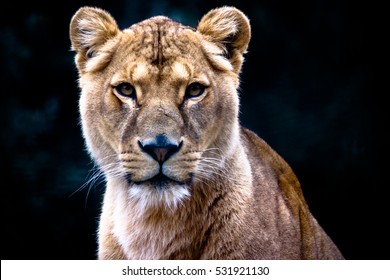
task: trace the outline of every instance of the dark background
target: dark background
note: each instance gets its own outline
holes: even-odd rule
[[[343,253],[347,259],[389,259],[387,189],[388,163],[383,163],[387,150],[388,110],[383,94],[388,94],[388,88],[380,88],[375,65],[381,57],[377,45],[377,7],[367,2],[322,0],[286,1],[269,0],[259,1],[217,1],[203,0],[181,1],[156,0],[150,1],[111,0],[107,1],[53,1],[46,3],[35,1],[24,3],[9,0],[1,5],[0,17],[1,97],[0,101],[1,137],[1,259],[94,259],[96,248],[96,227],[104,185],[99,181],[91,187],[83,187],[93,166],[85,150],[79,127],[77,73],[73,62],[74,54],[70,51],[69,26],[72,15],[83,5],[97,6],[109,10],[122,29],[153,15],[163,14],[195,27],[202,16],[210,9],[224,5],[233,5],[239,8],[250,18],[253,34],[242,75],[241,94],[241,123],[255,131],[283,156],[296,172],[312,212]]]

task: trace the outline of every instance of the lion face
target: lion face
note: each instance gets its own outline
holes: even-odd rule
[[[83,132],[89,152],[105,174],[107,179],[118,180],[127,185],[131,197],[149,204],[162,203],[172,206],[189,195],[193,184],[212,182],[214,176],[223,174],[226,169],[224,163],[238,143],[238,76],[250,36],[248,20],[239,11],[228,8],[214,10],[204,16],[196,30],[164,17],[155,17],[134,25],[120,32],[112,17],[105,11],[94,8],[81,8],[71,21],[71,32],[72,47],[77,52],[76,63],[79,71],[81,91],[80,110]]]

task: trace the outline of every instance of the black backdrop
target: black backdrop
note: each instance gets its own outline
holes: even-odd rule
[[[2,4],[0,13],[1,103],[1,230],[2,234],[1,259],[94,259],[96,248],[96,227],[104,185],[98,182],[92,187],[81,188],[86,181],[93,166],[85,151],[79,124],[77,75],[73,60],[68,33],[70,19],[79,7],[86,5],[101,7],[110,11],[122,29],[153,15],[164,14],[193,27],[209,9],[224,5],[233,5],[241,9],[251,20],[253,35],[242,74],[241,95],[241,123],[259,134],[290,163],[299,178],[310,208],[321,224],[348,259],[389,259],[386,199],[388,165],[382,163],[385,154],[388,137],[385,133],[388,114],[375,71],[375,63],[380,56],[376,47],[376,18],[373,5],[351,1],[317,0],[289,1],[274,0],[254,1],[222,1],[200,0],[185,1],[165,0],[141,1],[122,0],[100,1],[73,1],[31,2],[21,4],[11,0]]]

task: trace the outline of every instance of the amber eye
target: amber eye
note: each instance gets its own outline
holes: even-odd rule
[[[125,97],[129,97],[134,98],[136,97],[136,93],[135,89],[131,84],[124,82],[114,87],[116,91],[119,95],[121,95]]]
[[[199,83],[195,82],[195,83],[190,84],[187,88],[185,93],[187,98],[193,98],[201,96],[204,92],[206,88],[207,87]]]

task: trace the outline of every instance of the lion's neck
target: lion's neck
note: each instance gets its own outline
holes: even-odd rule
[[[222,211],[226,211],[224,204],[230,204],[228,208],[233,210],[237,195],[241,199],[240,204],[251,196],[251,191],[248,187],[251,183],[249,166],[243,165],[240,157],[244,156],[239,146],[237,150],[226,163],[230,170],[229,174],[223,174],[211,182],[196,182],[191,187],[191,196],[174,208],[160,206],[147,208],[140,212],[139,207],[129,196],[129,188],[125,181],[117,179],[108,178],[107,188],[103,211],[102,219],[110,220],[112,234],[115,236],[126,258],[133,259],[191,259],[200,258],[210,236],[210,230],[216,222],[216,216],[220,217]],[[237,206],[237,212],[241,211],[241,206]]]

